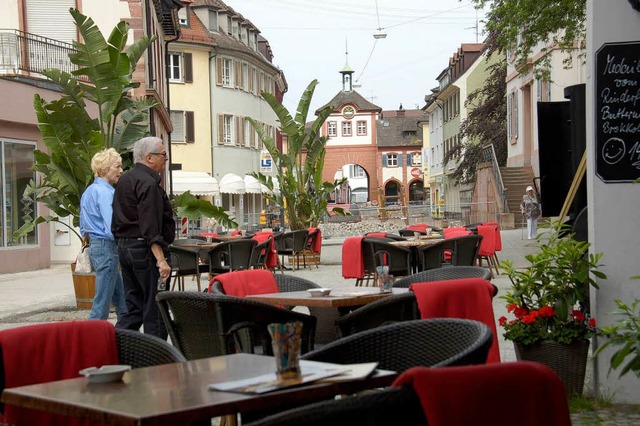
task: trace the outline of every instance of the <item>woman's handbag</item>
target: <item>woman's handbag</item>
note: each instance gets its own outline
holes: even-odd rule
[[[74,273],[79,274],[89,274],[93,273],[93,268],[92,268],[89,256],[89,244],[83,244],[83,245],[76,259],[76,264],[75,268]]]

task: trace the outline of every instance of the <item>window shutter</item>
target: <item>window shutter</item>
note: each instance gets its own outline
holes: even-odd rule
[[[237,88],[241,87],[241,75],[242,75],[240,62],[236,61],[233,61],[234,86]]]
[[[223,85],[222,84],[223,70],[223,62],[222,58],[218,57],[216,59],[216,84],[219,86]]]
[[[398,154],[397,157],[398,165],[397,163],[398,167],[400,167],[402,166],[402,154]]]
[[[234,117],[235,127],[235,145],[240,147],[241,143],[241,138],[240,140],[241,130],[240,121],[241,121],[240,117]]]
[[[245,146],[244,142],[245,122],[245,117],[238,117],[236,118],[237,122],[238,134],[237,141],[237,145],[241,146]]]
[[[185,114],[186,127],[185,132],[185,142],[189,143],[193,143],[195,142],[194,131],[194,112],[192,111],[186,111]]]
[[[183,57],[184,59],[184,78],[186,83],[192,83],[193,81],[192,59],[192,54],[190,53],[184,53]]]
[[[382,167],[387,167],[387,156],[388,155],[384,154],[382,156]]]
[[[224,115],[220,114],[218,116],[218,144],[220,145],[224,145]]]
[[[412,155],[411,153],[407,153],[406,157],[407,159],[407,166],[412,166]]]
[[[519,126],[518,119],[519,121],[518,108],[518,93],[516,90],[514,98],[514,117],[515,127],[514,131],[515,131],[514,137],[517,139],[518,138],[519,130]]]

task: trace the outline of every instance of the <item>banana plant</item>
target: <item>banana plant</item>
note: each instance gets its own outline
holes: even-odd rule
[[[39,172],[37,181],[30,182],[23,195],[46,205],[55,215],[24,218],[25,222],[13,235],[15,240],[34,231],[36,225],[44,222],[59,221],[58,217],[72,216],[73,220],[71,230],[80,237],[75,229],[79,224],[80,204],[81,196],[94,179],[90,166],[93,155],[103,149],[113,147],[123,157],[123,167],[126,171],[133,164],[130,153],[135,142],[148,134],[148,112],[158,104],[146,98],[134,99],[129,94],[141,84],[133,80],[133,74],[140,57],[156,38],[144,35],[127,47],[129,24],[123,21],[118,23],[106,40],[91,18],[84,15],[76,9],[69,9],[80,35],[79,40],[73,43],[75,51],[69,54],[69,59],[78,68],[71,73],[56,69],[47,69],[42,73],[60,88],[62,95],[59,99],[48,101],[36,94],[34,98],[34,107],[43,141],[49,152],[34,150],[34,170]],[[227,215],[218,218],[224,221]]]
[[[271,202],[284,208],[286,218],[292,230],[316,227],[326,212],[329,195],[339,186],[345,182],[346,178],[330,182],[322,181],[327,138],[319,135],[322,125],[334,109],[329,105],[318,110],[316,120],[309,126],[305,126],[312,97],[318,81],[314,79],[307,87],[300,98],[294,119],[287,109],[271,94],[262,91],[261,95],[270,106],[279,120],[281,133],[285,134],[288,140],[287,153],[280,152],[273,137],[269,136],[260,124],[251,118],[247,118],[272,158],[276,169],[280,187],[279,192],[275,190],[273,178],[260,173],[250,174],[270,190],[264,196]],[[334,208],[334,212],[345,215],[344,209]]]

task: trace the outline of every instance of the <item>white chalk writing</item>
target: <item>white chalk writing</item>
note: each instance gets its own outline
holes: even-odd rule
[[[640,73],[640,64],[637,60],[631,61],[631,64],[626,64],[627,58],[623,58],[618,61],[616,57],[611,55],[607,55],[607,62],[605,67],[603,71],[603,75],[612,74],[621,74],[626,75]]]

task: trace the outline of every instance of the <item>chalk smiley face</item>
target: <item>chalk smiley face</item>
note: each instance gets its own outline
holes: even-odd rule
[[[613,165],[619,162],[624,156],[626,151],[626,147],[624,141],[619,138],[611,138],[605,142],[602,148],[602,157],[604,161],[608,164]]]

